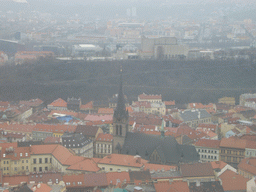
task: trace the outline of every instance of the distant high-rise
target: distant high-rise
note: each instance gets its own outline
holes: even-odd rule
[[[131,9],[129,7],[126,11],[126,14],[129,18],[131,15]]]
[[[135,11],[137,11],[136,8],[137,7],[132,7],[132,17],[136,17],[137,16],[137,12]]]

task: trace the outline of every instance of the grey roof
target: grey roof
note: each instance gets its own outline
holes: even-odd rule
[[[183,120],[183,121],[187,122],[185,121],[190,121],[195,120],[207,118],[211,117],[211,116],[206,110],[202,109],[198,109],[194,110],[193,109],[191,110],[187,110],[180,112],[180,116]]]
[[[32,145],[43,145],[44,144],[43,141],[24,141],[20,142],[17,142],[18,147],[28,147]]]
[[[139,155],[144,159],[149,160],[149,158],[153,151],[156,150],[161,157],[163,163],[168,164],[177,164],[180,162],[191,162],[198,161],[199,159],[198,155],[194,146],[184,145],[180,145],[173,136],[169,136],[162,138],[158,135],[150,135],[142,133],[134,133],[128,132],[126,136],[125,142],[122,149],[122,154],[135,155]]]
[[[129,176],[131,181],[137,180],[141,180],[145,181],[147,180],[151,180],[151,176],[149,170],[145,170],[147,171],[131,171],[129,172]]]
[[[87,137],[81,134],[77,133],[73,133],[65,132],[62,137],[62,142],[63,146],[65,146],[67,148],[81,148],[88,144],[92,142],[93,141],[87,138]]]

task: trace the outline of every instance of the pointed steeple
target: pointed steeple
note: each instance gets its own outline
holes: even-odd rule
[[[161,138],[164,138],[165,136],[164,123],[164,119],[162,119],[162,123],[160,133],[161,131]]]
[[[114,112],[114,117],[118,119],[126,118],[128,115],[128,111],[126,109],[124,96],[123,92],[122,81],[122,67],[120,70],[120,85],[118,95],[117,106]]]

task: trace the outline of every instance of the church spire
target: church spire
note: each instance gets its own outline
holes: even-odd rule
[[[120,73],[120,85],[118,95],[117,106],[114,112],[114,116],[115,118],[120,119],[124,118],[128,116],[128,112],[126,110],[125,101],[123,92],[122,81],[122,68],[121,66]]]

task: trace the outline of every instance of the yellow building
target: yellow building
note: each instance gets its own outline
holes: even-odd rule
[[[218,100],[218,104],[219,103],[230,105],[235,105],[235,98],[233,97],[222,97],[224,98],[219,98]]]

